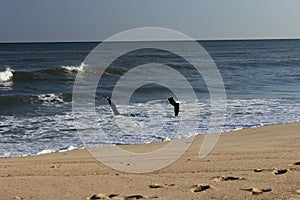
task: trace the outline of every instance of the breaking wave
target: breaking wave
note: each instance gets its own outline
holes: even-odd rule
[[[13,76],[13,70],[10,69],[12,68],[7,67],[5,71],[1,72],[0,73],[0,82],[7,82],[12,80]]]

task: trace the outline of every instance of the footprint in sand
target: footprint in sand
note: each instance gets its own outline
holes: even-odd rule
[[[155,189],[160,188],[164,188],[165,186],[166,185],[158,184],[151,184],[147,186],[150,188]]]
[[[196,192],[194,193],[199,192],[203,192],[209,190],[214,189],[216,188],[212,185],[206,184],[197,184],[199,185],[194,185],[192,189],[192,192]]]
[[[160,188],[164,188],[170,186],[175,186],[175,184],[160,184],[154,183],[156,184],[151,184],[147,186],[150,188],[155,189]]]
[[[215,182],[229,181],[240,180],[245,180],[245,178],[236,177],[232,176],[216,176],[218,177],[214,177],[213,180]]]
[[[263,172],[269,172],[273,170],[269,169],[262,169],[258,168],[253,170],[255,171],[253,172],[258,172],[256,173]]]
[[[143,199],[148,199],[148,198],[141,195],[132,195],[130,196],[126,196],[122,199],[126,200],[130,200]]]
[[[145,199],[149,199],[156,198],[158,197],[153,197],[149,198],[141,195],[136,195],[122,196],[118,194],[111,194],[107,195],[100,193],[98,194],[96,194],[90,197],[87,197],[88,200],[111,200],[109,199],[116,200],[130,200]]]
[[[280,169],[276,168],[270,169],[262,169],[256,168],[258,169],[254,169],[254,172],[260,173],[261,172],[271,172],[275,175],[281,175],[286,173],[290,171],[289,169]]]
[[[241,190],[250,192],[251,195],[259,195],[267,192],[271,192],[273,190],[270,188],[263,189],[257,188],[249,188],[245,189],[239,189]]]
[[[110,197],[104,194],[99,193],[99,194],[92,195],[91,197],[88,197],[85,199],[90,200],[106,200],[110,198]]]
[[[276,175],[281,175],[286,173],[290,170],[286,169],[274,169],[273,168],[272,173]]]
[[[300,165],[300,162],[294,162],[293,165]]]

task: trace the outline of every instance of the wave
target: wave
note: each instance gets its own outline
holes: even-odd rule
[[[85,70],[83,69],[89,66],[84,63],[82,63],[78,66],[72,66],[74,65],[66,66],[62,66],[60,67],[68,72],[72,72],[72,73],[76,72],[76,73],[80,71],[81,72]]]
[[[77,66],[63,66],[55,68],[45,69],[34,71],[15,71],[8,68],[4,72],[0,72],[0,84],[5,81],[6,82],[14,80],[14,82],[25,81],[25,82],[36,81],[44,81],[42,80],[49,81],[53,80],[55,81],[59,79],[60,80],[67,80],[70,78],[74,79],[78,71],[84,71],[87,67],[88,66],[83,63],[81,65]]]
[[[66,72],[71,73],[83,72],[88,69],[91,69],[91,66],[84,63],[82,63],[78,66],[72,66],[74,65],[66,66],[61,66],[60,69],[62,69]],[[128,69],[120,67],[109,67],[105,69],[105,74],[111,76],[121,75],[127,72],[128,70]],[[57,69],[53,69],[55,70],[59,70],[59,68]],[[98,68],[94,68],[94,70],[96,69]]]
[[[4,72],[0,72],[0,82],[7,82],[12,80],[13,76],[13,70],[10,69],[12,68],[7,67],[5,71]]]
[[[70,93],[61,93],[55,94],[51,93],[49,94],[32,95],[24,96],[26,95],[20,96],[0,96],[0,103],[1,107],[10,106],[25,105],[32,104],[30,105],[39,104],[48,105],[69,103],[70,102],[72,101],[72,94]]]
[[[102,67],[93,67],[84,63],[79,64],[81,65],[65,65],[52,68],[41,69],[34,71],[15,71],[8,68],[4,71],[0,73],[0,84],[5,82],[14,81],[14,83],[22,82],[41,81],[67,81],[75,79],[78,72],[96,71]],[[115,66],[110,66],[105,69],[104,75],[110,77],[119,77],[126,73],[131,68]],[[189,69],[189,66],[173,65],[169,65],[175,69]]]

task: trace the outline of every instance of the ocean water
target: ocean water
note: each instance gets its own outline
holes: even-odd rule
[[[84,63],[85,58],[98,43],[36,43],[0,44],[0,157],[10,157],[60,151],[64,151],[83,147],[82,137],[86,146],[100,146],[105,145],[147,143],[185,137],[197,134],[208,134],[220,129],[220,125],[224,131],[236,130],[245,128],[290,122],[299,121],[300,117],[300,40],[247,40],[243,41],[199,41],[215,62],[220,72],[225,86],[227,99],[226,106],[225,124],[216,124],[212,127],[208,127],[210,111],[209,93],[204,81],[195,77],[194,69],[177,57],[163,51],[152,49],[145,49],[133,52],[119,59],[115,62],[105,71],[95,95],[96,108],[97,114],[91,117],[85,113],[72,113],[72,95],[74,83],[77,73],[87,70],[91,67]],[[114,117],[105,97],[111,96],[115,83],[133,66],[153,62],[164,63],[181,72],[193,86],[198,98],[181,101],[181,105],[188,105],[196,102],[200,109],[200,113],[196,113],[193,109],[180,110],[180,115],[188,116],[192,122],[199,123],[199,127],[192,129],[187,128],[185,133],[177,133],[181,117],[173,118],[172,107],[167,103],[167,98],[175,95],[168,89],[156,84],[145,85],[134,92],[129,105],[117,105],[121,112],[140,113],[137,117],[128,118],[120,116]],[[105,135],[89,134],[90,124],[98,124],[105,131]],[[74,125],[74,117],[85,119],[90,123],[83,124],[78,131]],[[177,46],[183,48],[193,60],[196,55],[193,49],[184,49],[184,43]],[[79,137],[81,132],[85,133]]]

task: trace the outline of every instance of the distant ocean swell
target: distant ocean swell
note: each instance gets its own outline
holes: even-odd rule
[[[66,73],[75,73],[75,76],[78,71],[84,70],[84,66],[85,68],[87,66],[83,63],[79,66],[62,66],[58,68],[47,69],[43,70],[33,71],[15,71],[13,70],[9,67],[7,67],[5,71],[0,72],[0,82],[15,81],[26,81],[35,80],[46,79],[52,76],[53,76],[53,80],[54,79],[60,76],[66,75]]]
[[[28,81],[26,82],[42,80],[52,81],[56,81],[57,79],[64,80],[68,80],[70,77],[73,81],[78,71],[84,71],[85,69],[91,67],[82,63],[81,65],[77,66],[63,66],[56,68],[46,69],[35,71],[15,71],[9,67],[6,68],[5,71],[0,72],[0,86],[5,84],[5,82],[15,82]],[[114,67],[110,67],[105,71],[105,75],[112,76],[120,76],[129,70],[126,68]]]

